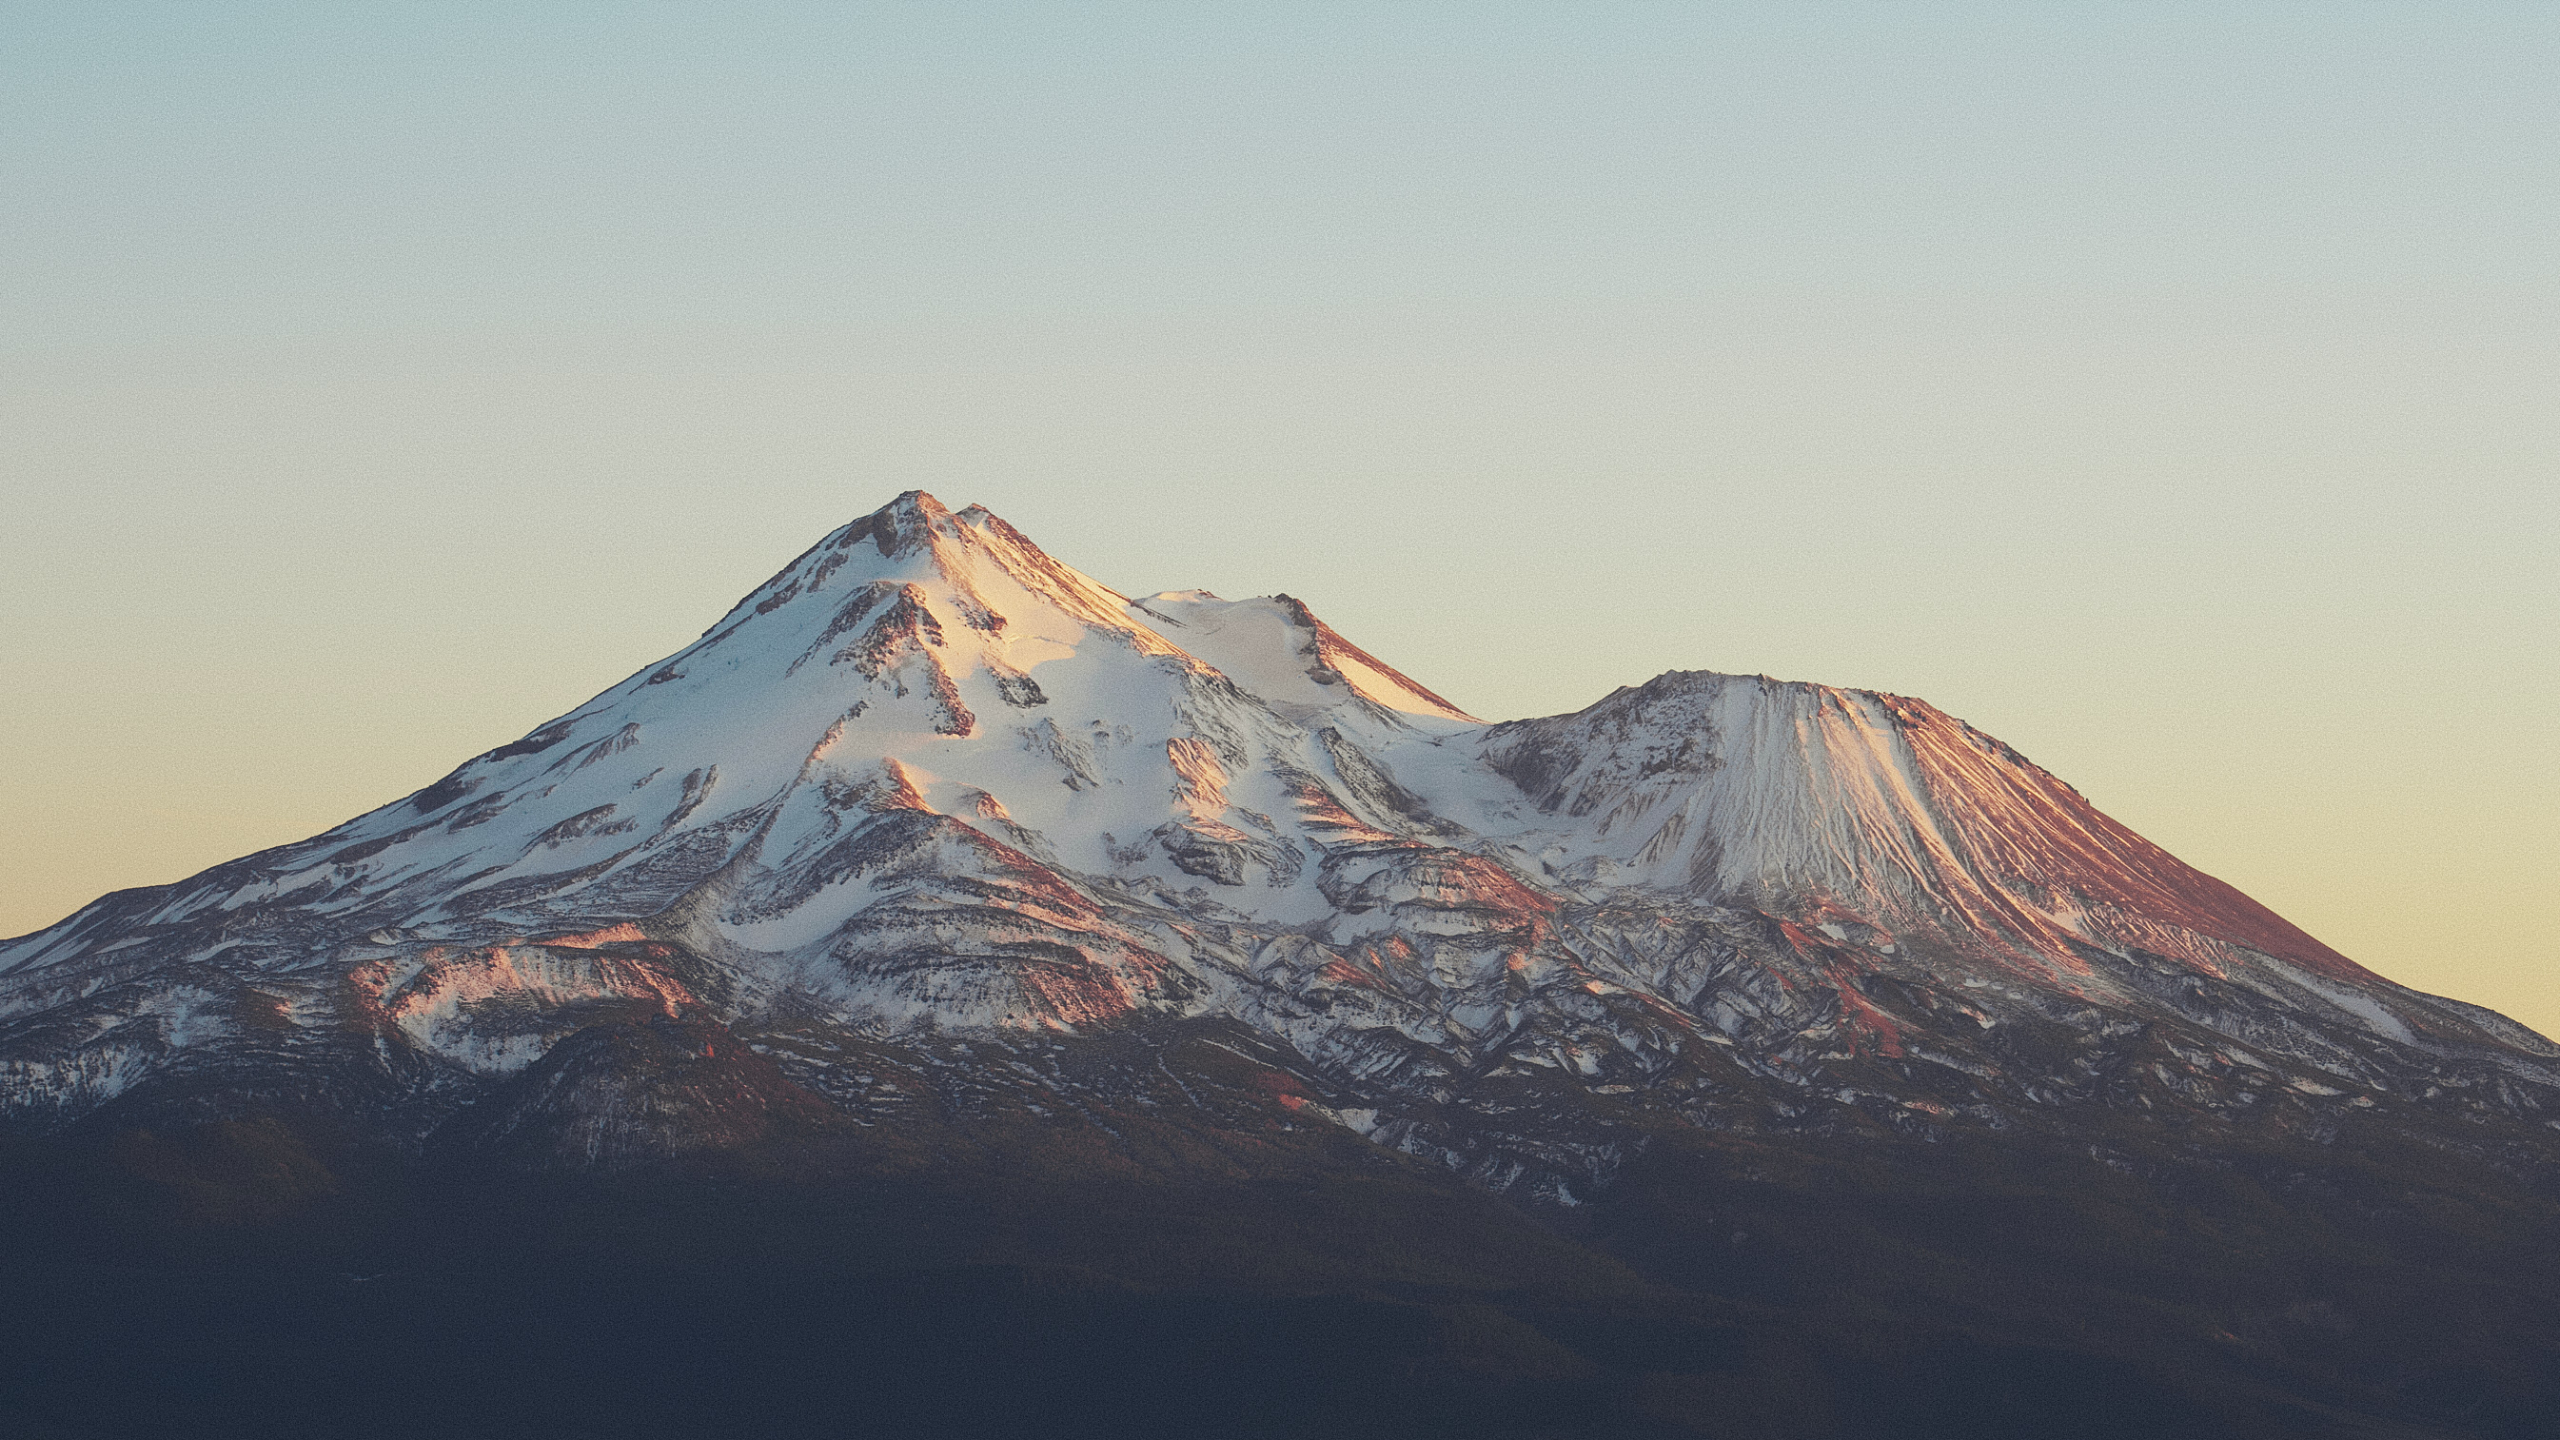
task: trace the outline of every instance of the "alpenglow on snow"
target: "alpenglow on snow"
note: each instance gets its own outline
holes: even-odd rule
[[[1289,596],[1231,601],[1197,590],[1128,598],[1053,559],[998,517],[912,492],[822,538],[686,649],[411,795],[324,833],[162,887],[118,893],[0,949],[0,1105],[23,1123],[62,1124],[104,1106],[287,1096],[420,1144],[519,1145],[541,1163],[617,1164],[735,1142],[784,1112],[892,1123],[920,1089],[1072,1089],[1057,1072],[968,1063],[968,1043],[1140,1033],[1155,1019],[1221,1018],[1304,1078],[1273,1104],[1538,1197],[1605,1183],[1625,1116],[1750,1131],[1857,1122],[1911,1132],[2058,1125],[2083,1108],[2248,1115],[2286,1106],[2539,1114],[2560,1100],[2560,1048],[2489,1011],[2396,986],[2132,833],[2005,745],[1913,698],[1763,678],[1674,671],[1565,716],[1487,724],[1350,642]],[[689,1078],[672,1087],[597,1037],[636,1025],[677,1026]],[[2060,1027],[2085,1046],[2066,1065],[2001,1044],[2016,1026]],[[875,1057],[887,1043],[920,1060],[895,1084]]]

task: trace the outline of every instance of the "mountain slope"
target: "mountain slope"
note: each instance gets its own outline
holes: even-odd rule
[[[2080,1065],[2043,1073],[1985,1053],[2005,1026],[2063,1024],[2107,1052],[2118,1029],[2184,1056],[2105,1104],[2179,1104],[2236,1116],[2271,1103],[2473,1109],[2538,1119],[2560,1081],[2560,1049],[2495,1015],[2392,985],[2125,829],[2005,746],[1917,700],[1757,678],[1673,672],[1572,715],[1487,726],[1348,642],[1290,598],[1228,602],[1195,590],[1129,600],[1052,559],[1001,520],[912,493],[822,539],[679,654],[413,795],[323,834],[156,890],[120,893],[0,950],[0,1065],[13,1111],[58,1122],[135,1090],[183,1089],[260,1065],[399,1112],[418,1135],[601,1018],[648,1016],[745,1028],[816,1021],[859,1034],[1083,1033],[1143,1016],[1238,1018],[1358,1091],[1367,1134],[1556,1189],[1603,1178],[1605,1141],[1495,1134],[1442,1110],[1452,1077],[1540,1076],[1682,1112],[1733,1105],[1715,1124],[1784,1124],[1812,1098],[1903,1125],[2035,1123],[2093,1091]]]
[[[321,1433],[644,1433],[841,1425],[842,1372],[911,1430],[999,1434],[1160,1413],[1167,1434],[2541,1434],[2560,1337],[2560,1047],[2486,1010],[2398,987],[2130,832],[2006,746],[1916,699],[1763,678],[1672,672],[1566,715],[1488,725],[1281,597],[1122,596],[1053,559],[998,518],[912,493],[827,535],[678,654],[418,791],[315,837],[95,904],[0,949],[1,1218],[28,1240],[0,1270],[1,1367],[61,1433],[211,1433],[183,1397],[159,1421],[96,1404],[69,1355],[195,1353],[208,1295],[274,1294],[236,1327],[238,1433],[268,1433],[281,1395]],[[582,1361],[595,1386],[539,1405],[463,1385],[400,1424],[311,1381],[416,1352],[541,1392],[552,1335],[625,1336]],[[719,1334],[762,1390],[668,1394],[658,1360]],[[470,1349],[494,1294],[532,1338],[500,1355]],[[286,1343],[315,1314],[345,1316],[345,1334]],[[663,1319],[701,1303],[739,1320]]]

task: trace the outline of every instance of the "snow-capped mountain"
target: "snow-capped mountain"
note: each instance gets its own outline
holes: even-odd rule
[[[891,1123],[928,1092],[945,1104],[1186,1104],[1173,1073],[1078,1081],[1059,1057],[1166,1022],[1215,1022],[1270,1068],[1269,1106],[1562,1202],[1605,1182],[1643,1124],[1767,1131],[1875,1125],[1906,1133],[2063,1126],[2096,1111],[2159,1122],[2317,1126],[2345,1110],[2528,1123],[2560,1115],[2560,1047],[2488,1011],[2393,985],[2129,831],[2003,744],[1915,699],[1755,677],[1672,672],[1565,716],[1488,725],[1346,640],[1288,596],[1230,601],[1196,590],[1127,598],[1053,559],[999,518],[912,492],[823,538],[683,651],[411,795],[324,833],[163,887],[110,895],[46,930],[0,944],[0,1102],[24,1125],[59,1126],[106,1106],[317,1105],[414,1146],[531,1146],[537,1159],[613,1163],[736,1142],[789,1115]]]

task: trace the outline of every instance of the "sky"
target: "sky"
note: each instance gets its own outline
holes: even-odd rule
[[[101,4],[0,8],[0,935],[39,928],[108,889],[164,882],[391,801],[676,649],[822,533],[912,487],[995,510],[1065,560],[1124,592],[1293,593],[1361,645],[1487,718],[1565,712],[1670,668],[1769,674],[1918,695],[2008,741],[2121,819],[2385,975],[2560,1029],[2560,187],[2560,8],[2541,3],[1019,5]]]

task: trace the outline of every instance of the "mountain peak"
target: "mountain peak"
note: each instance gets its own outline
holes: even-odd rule
[[[1476,725],[1482,722],[1345,639],[1296,598],[1285,594],[1230,602],[1204,589],[1159,592],[1129,606],[1187,652],[1229,676],[1262,699],[1290,711],[1314,711],[1354,700],[1415,720]]]
[[[2337,1076],[2411,1095],[2438,1062],[2560,1087],[2548,1044],[2493,1016],[2392,986],[2115,823],[2006,746],[1913,699],[1762,678],[1673,671],[1572,714],[1488,726],[1346,639],[1289,594],[1228,602],[1200,589],[1130,599],[1061,563],[994,514],[912,491],[827,535],[683,651],[412,795],[322,834],[145,894],[113,897],[40,934],[0,943],[0,1020],[39,1014],[19,1090],[69,1113],[156,1074],[180,1084],[195,1045],[266,1044],[279,994],[331,1045],[341,1015],[435,1093],[515,1075],[605,1012],[761,1026],[824,1022],[848,1035],[1073,1033],[1154,1015],[1256,1026],[1359,1088],[1374,1074],[1619,1076],[1602,1052],[1656,1057],[1614,1094],[1734,1045],[1783,1087],[1839,1066],[1828,1092],[1954,1094],[1998,1124],[2020,1123],[2076,1080],[2057,1071],[2010,1087],[2010,1028],[2096,1015],[2107,1040],[2169,1027],[2197,1055],[2236,1045],[2332,1076],[2296,1093],[2343,1097]],[[1924,1050],[1958,1057],[1925,1084],[1905,1073]]]
[[[847,546],[861,539],[871,539],[885,558],[898,558],[930,544],[936,534],[956,537],[959,525],[952,513],[930,493],[917,489],[903,492],[884,506],[846,526],[839,543]],[[972,507],[975,514],[986,515],[982,507]]]
[[[2198,1196],[2230,1196],[2228,1215],[2180,1232],[2267,1237],[2270,1196],[2319,1195],[2374,1236],[2303,1252],[2362,1274],[2435,1213],[2455,1236],[2504,1213],[2496,1261],[2541,1253],[2547,1212],[2466,1200],[2406,1164],[2488,1166],[2547,1191],[2560,1172],[2560,1048],[2495,1014],[2392,985],[2135,835],[2009,747],[1916,699],[1767,678],[1674,670],[1571,714],[1486,725],[1348,641],[1297,598],[1170,590],[1133,601],[1053,558],[999,517],[912,491],[826,534],[685,649],[423,789],[317,836],[95,904],[38,934],[0,941],[0,1136],[63,1127],[114,1143],[77,1147],[199,1211],[236,1166],[358,1142],[467,1179],[497,1167],[646,1168],[646,1195],[719,1150],[744,1154],[701,1172],[728,1206],[761,1176],[788,1184],[788,1214],[836,1217],[802,1181],[857,1184],[882,1245],[915,1254],[1015,1256],[1098,1226],[1059,1222],[1050,1196],[1173,1195],[1190,1231],[1226,1197],[1282,1194],[1281,1224],[1211,1225],[1211,1258],[1244,1233],[1283,1253],[1374,1230],[1480,1275],[1483,1207],[1420,1211],[1435,1164],[1561,1218],[1698,1273],[1796,1292],[1812,1256],[1946,1275],[1968,1327],[1995,1288],[2034,1292],[2019,1315],[2050,1328],[2051,1286],[2009,1286],[2003,1266],[2061,1267],[2051,1216],[2089,1210],[2088,1269],[2149,1356],[2158,1307],[2119,1288],[2125,1244]],[[1669,1358],[1605,1370],[1722,1406],[1745,1382],[1687,1366],[1729,1348],[1683,1300]],[[2219,1337],[2259,1375],[2302,1358],[2277,1322],[2317,1273],[2288,1268]],[[1945,1249],[1899,1177],[1923,1173],[1941,1197],[1973,1175],[2037,1240],[2022,1253],[2003,1224],[1938,1226],[1984,1249]],[[157,1148],[183,1124],[273,1114],[332,1140],[308,1150]],[[989,1215],[989,1241],[919,1243],[896,1227],[938,1213]],[[486,1211],[347,1197],[325,1212],[334,1238],[350,1216]],[[1648,1288],[1640,1322],[1573,1321],[1576,1336],[1653,1335],[1673,1312]],[[1789,1210],[1843,1217],[1840,1244],[1765,1234]],[[1581,1357],[1522,1322],[1482,1354]],[[2208,1293],[2239,1297],[2209,1251],[2181,1244]],[[2496,1325],[2527,1290],[2481,1262]],[[1907,1362],[1922,1309],[1894,1301],[1895,1349]],[[1878,1177],[1878,1225],[1851,1209],[1859,1175]],[[679,1255],[718,1212],[684,1205]]]

